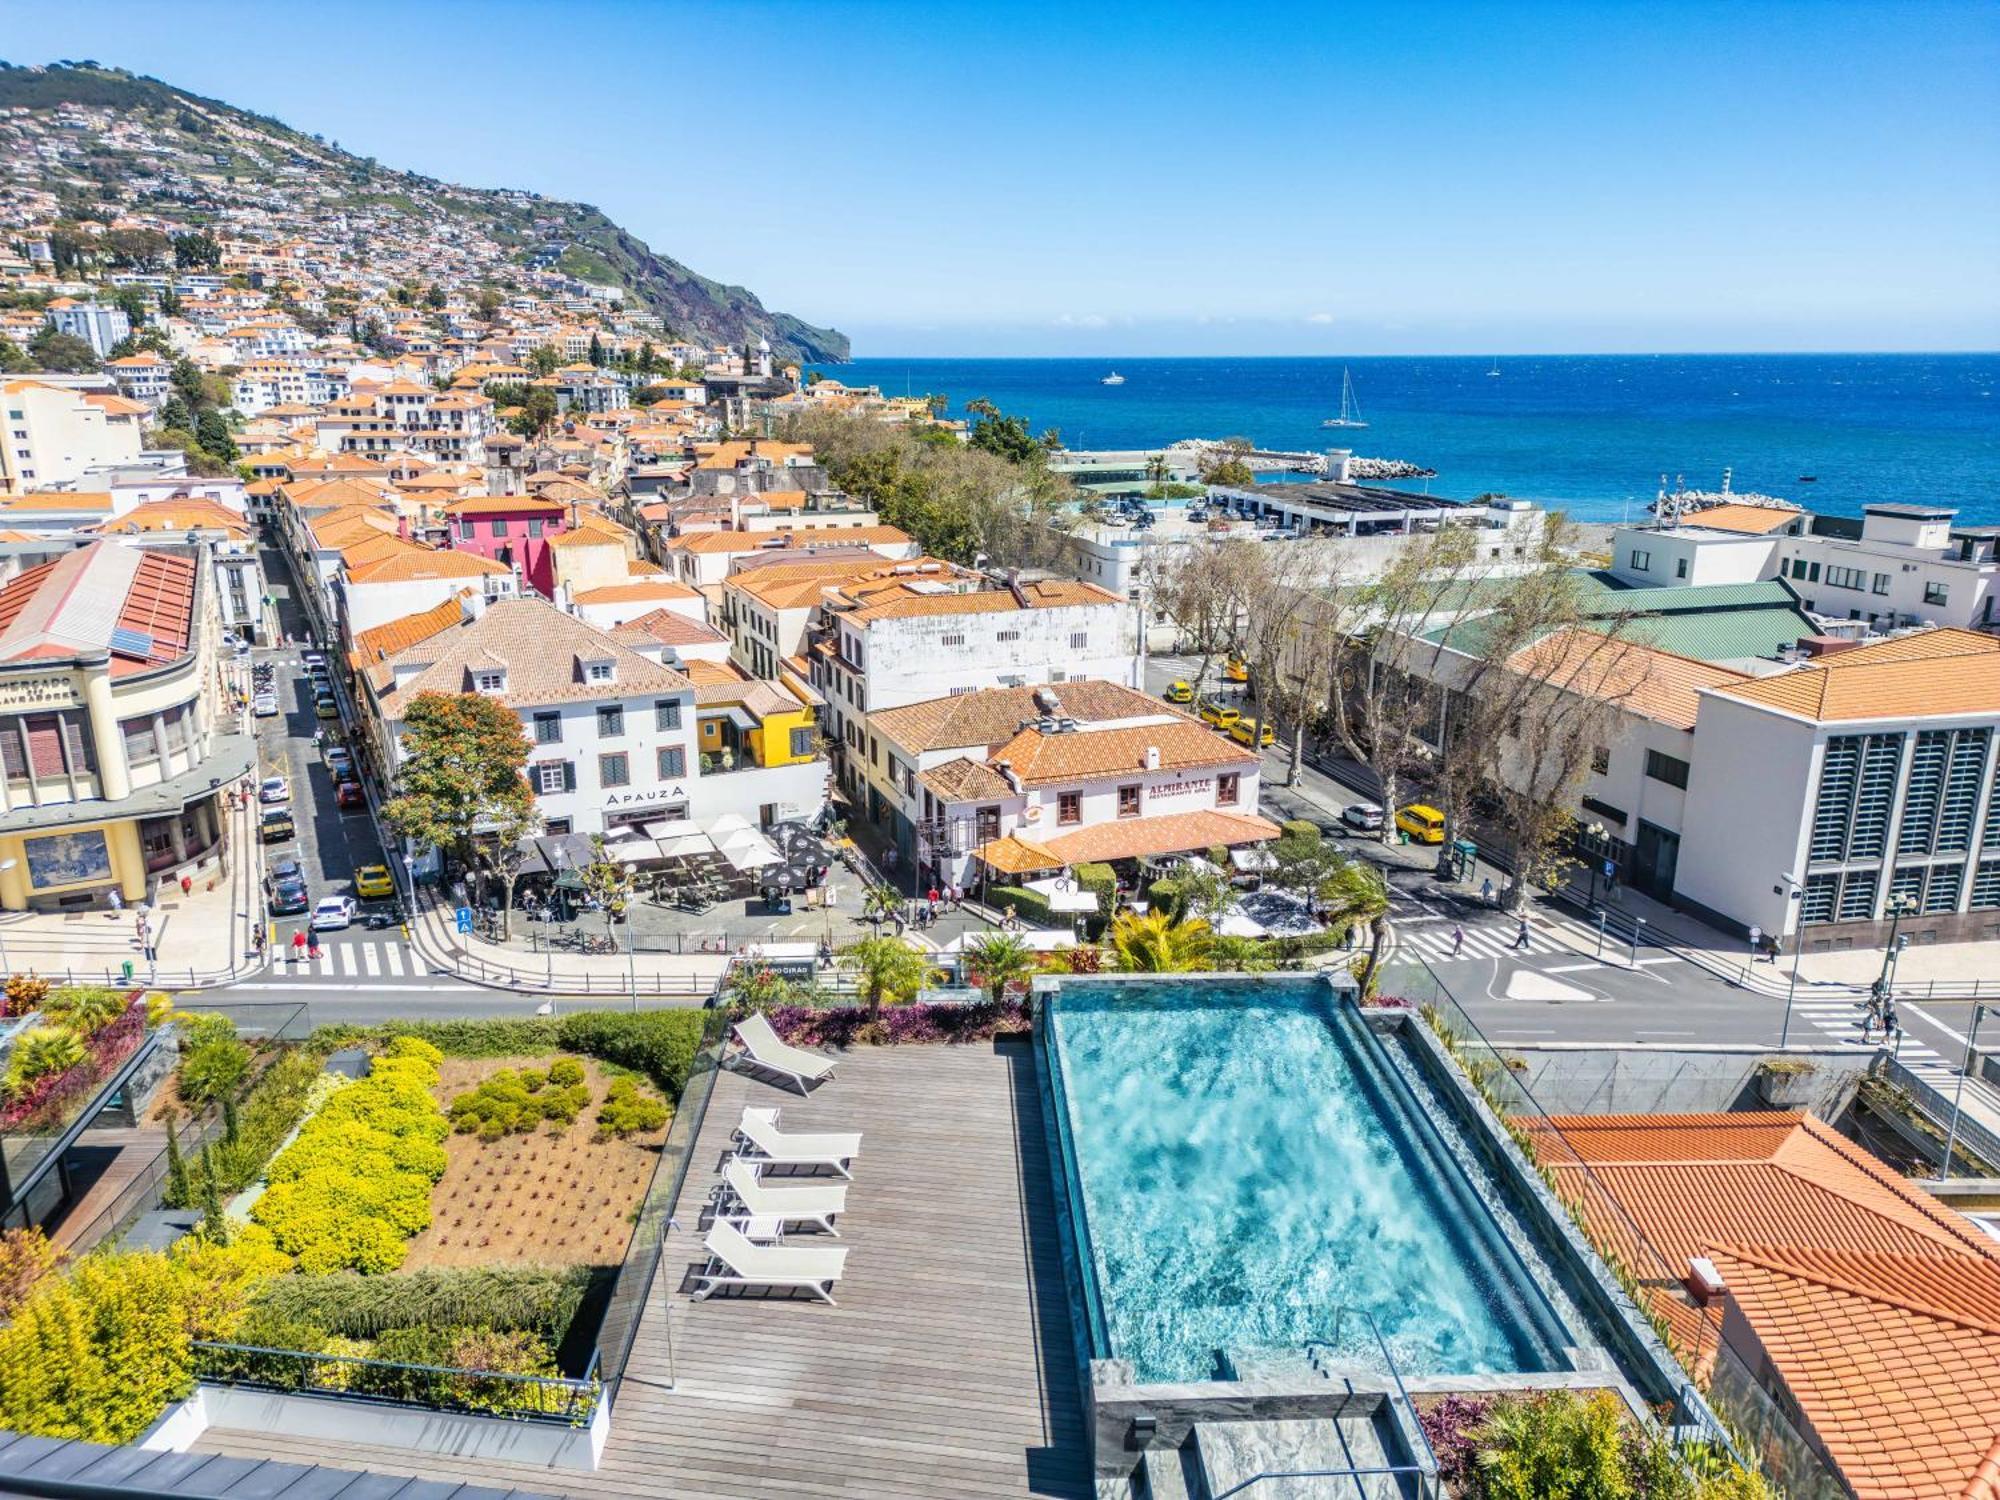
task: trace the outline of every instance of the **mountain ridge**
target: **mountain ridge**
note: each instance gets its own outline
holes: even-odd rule
[[[506,260],[521,267],[550,266],[586,280],[618,285],[662,319],[671,334],[712,344],[767,338],[780,359],[833,363],[849,357],[849,341],[844,334],[765,307],[748,289],[703,275],[660,253],[596,206],[513,188],[476,188],[382,165],[266,115],[193,93],[158,79],[86,60],[35,67],[0,62],[0,107],[48,113],[72,104],[144,119],[168,146],[150,157],[177,156],[191,180],[214,179],[218,167],[230,187],[278,187],[301,171],[336,176],[353,200],[407,214],[419,224],[440,218],[476,225],[506,250]],[[177,212],[219,212],[228,200],[217,189],[206,206],[195,193],[171,199]],[[110,181],[126,152],[105,147],[101,156]]]

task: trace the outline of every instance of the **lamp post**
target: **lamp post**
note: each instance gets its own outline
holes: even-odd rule
[[[6,954],[3,935],[0,935],[0,975],[11,975],[11,963]],[[11,858],[0,863],[0,875],[17,868],[19,860]]]
[[[1973,1067],[1976,1054],[1976,1040],[1981,1022],[1985,1015],[1996,1010],[1995,1006],[1980,1002],[1975,1007],[1968,1035],[1964,1065],[1960,1072],[1956,1088],[1954,1106],[1942,1163],[1937,1181],[1942,1182],[1949,1176],[1949,1170],[1962,1108],[1964,1090],[1967,1076]]]
[[[1917,907],[1916,899],[1906,894],[1901,896],[1892,895],[1887,902],[1891,917],[1891,928],[1885,948],[1882,969],[1876,985],[1877,996],[1886,996],[1893,957],[1896,950],[1897,929],[1902,915],[1914,913]]]
[[[1803,946],[1803,918],[1801,909],[1800,919],[1793,927],[1792,937],[1794,952],[1785,1008],[1781,1025],[1780,1050],[1785,1047],[1788,1040],[1789,1026],[1796,990],[1800,954]],[[1799,901],[1804,890],[1795,877],[1787,873],[1781,877],[1785,884],[1788,902]]]
[[[630,890],[639,868],[636,862],[628,862],[624,867],[627,880],[627,890],[623,897],[625,921],[627,928],[628,982],[633,1012],[637,1011],[636,965],[635,948],[635,924],[631,916]]]
[[[1582,831],[1589,860],[1590,876],[1589,904],[1595,905],[1597,880],[1601,855],[1601,843],[1606,831],[1602,821],[1591,821]]]
[[[1634,915],[1634,926],[1631,934],[1630,965],[1635,968],[1637,964],[1637,948],[1639,944],[1642,930],[1646,923],[1646,918]]]

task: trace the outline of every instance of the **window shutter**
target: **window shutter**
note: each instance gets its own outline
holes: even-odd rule
[[[576,790],[576,771],[574,763],[565,761],[563,765],[563,791],[572,792]]]

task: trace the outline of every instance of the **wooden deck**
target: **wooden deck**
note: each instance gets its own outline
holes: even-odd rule
[[[838,1078],[807,1099],[731,1073],[719,1079],[665,1262],[639,1334],[600,1470],[590,1474],[491,1461],[426,1458],[395,1449],[216,1430],[197,1449],[589,1496],[908,1497],[1087,1496],[1091,1486],[1041,1114],[1027,1045],[861,1049],[843,1058]],[[851,1249],[836,1308],[804,1301],[722,1295],[696,1304],[684,1294],[685,1274],[700,1257],[696,1221],[743,1103],[780,1104],[786,1128],[861,1129],[865,1133],[839,1241]],[[664,1323],[671,1318],[672,1367]]]

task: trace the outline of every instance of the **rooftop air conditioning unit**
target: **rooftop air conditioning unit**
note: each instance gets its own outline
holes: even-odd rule
[[[1145,752],[1144,762],[1146,770],[1157,771],[1161,766],[1161,752],[1157,746],[1148,746]]]

